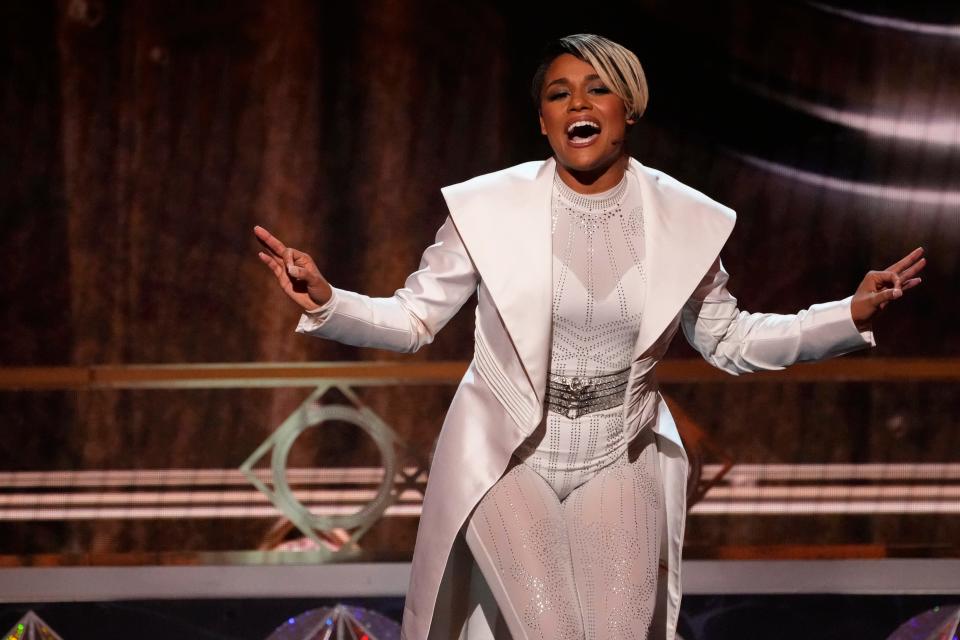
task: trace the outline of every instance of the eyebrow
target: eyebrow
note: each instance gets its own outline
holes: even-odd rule
[[[565,77],[561,77],[553,80],[546,84],[545,88],[549,87],[556,84],[564,84],[562,83],[570,84],[570,80]],[[589,81],[601,79],[598,74],[591,74],[584,77],[584,80]]]

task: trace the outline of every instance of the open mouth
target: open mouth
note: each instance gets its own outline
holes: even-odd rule
[[[567,137],[571,144],[578,146],[582,146],[590,144],[598,137],[601,130],[599,123],[589,120],[581,120],[570,124],[567,128]]]

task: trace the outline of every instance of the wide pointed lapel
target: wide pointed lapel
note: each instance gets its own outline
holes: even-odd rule
[[[636,176],[641,186],[644,211],[645,254],[647,279],[647,291],[643,317],[634,353],[635,358],[641,356],[666,330],[714,262],[732,230],[735,222],[734,212],[662,173],[645,167],[632,158],[628,170]]]
[[[548,364],[551,316],[552,266],[550,199],[555,170],[551,159],[544,162],[530,162],[442,189],[455,225],[504,323],[525,370],[538,402],[543,402]]]

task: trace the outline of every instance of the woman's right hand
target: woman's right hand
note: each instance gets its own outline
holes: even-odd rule
[[[332,296],[332,288],[319,271],[313,260],[308,254],[286,246],[263,227],[254,226],[254,234],[265,250],[258,253],[259,258],[273,273],[283,291],[306,311],[315,310],[328,302]]]

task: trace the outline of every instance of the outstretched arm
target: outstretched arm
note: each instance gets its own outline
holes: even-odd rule
[[[781,369],[796,362],[813,361],[840,355],[874,344],[870,323],[878,311],[921,282],[916,276],[926,263],[919,248],[883,272],[869,271],[853,296],[840,301],[814,305],[795,314],[750,313],[739,309],[736,300],[725,287],[729,277],[718,260],[705,277],[680,314],[683,330],[689,342],[711,364],[732,374]]]
[[[335,340],[346,344],[411,352],[432,341],[434,336],[474,292],[478,284],[478,275],[449,216],[437,233],[435,243],[425,250],[418,270],[407,278],[405,285],[390,297],[374,298],[330,286],[322,276],[309,255],[286,247],[277,241],[278,245],[266,245],[267,230],[255,231],[258,239],[273,251],[271,255],[260,254],[261,260],[272,270],[284,292],[305,310],[296,331],[310,335]],[[276,251],[281,248],[292,253],[287,253]]]

